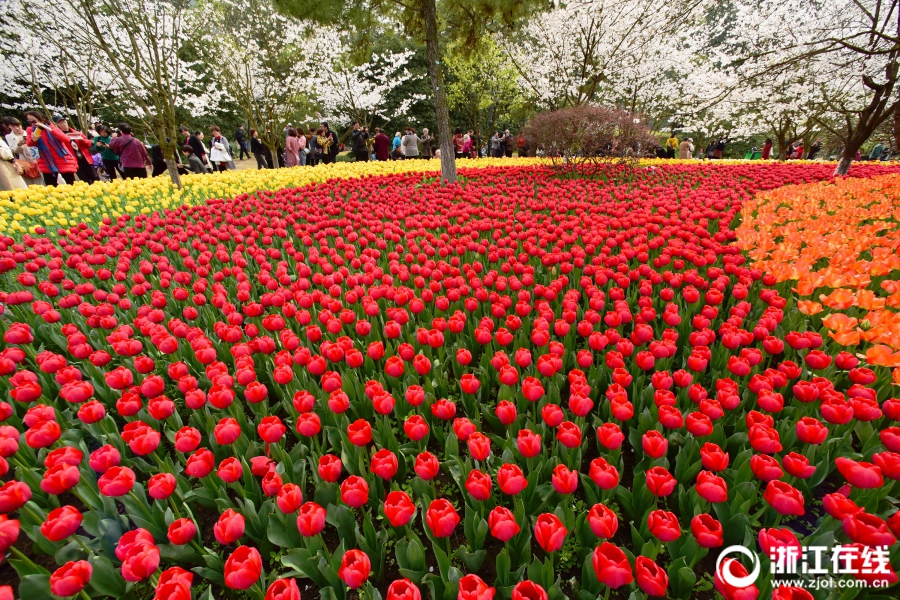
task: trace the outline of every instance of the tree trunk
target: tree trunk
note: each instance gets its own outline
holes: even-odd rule
[[[841,176],[846,175],[850,167],[851,163],[853,159],[853,155],[847,157],[846,147],[843,154],[838,163],[833,176]]]
[[[173,158],[166,158],[165,160],[167,167],[169,175],[174,185],[180,190],[182,189],[182,183],[181,179],[180,174],[177,168],[177,164]]]
[[[446,182],[453,183],[457,182],[457,173],[455,161],[455,150],[453,146],[448,104],[440,60],[440,52],[438,38],[436,8],[436,0],[422,0],[422,8],[425,25],[425,36],[428,67],[433,92],[441,154],[441,176]]]

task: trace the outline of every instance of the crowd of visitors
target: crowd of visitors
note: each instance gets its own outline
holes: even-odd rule
[[[120,178],[142,178],[166,173],[172,164],[181,174],[219,172],[237,168],[235,161],[255,159],[258,169],[312,166],[335,163],[340,152],[348,151],[357,162],[440,158],[439,140],[426,128],[419,131],[412,127],[397,130],[393,135],[379,127],[370,128],[357,122],[341,137],[324,121],[316,128],[286,124],[273,150],[273,137],[268,130],[263,137],[259,131],[238,126],[231,143],[218,125],[209,126],[207,139],[203,131],[181,126],[171,156],[164,156],[160,145],[150,145],[134,136],[129,124],[121,123],[114,128],[96,122],[86,133],[74,128],[66,117],[58,114],[50,117],[39,111],[27,111],[24,123],[13,117],[2,117],[0,127],[0,189],[6,190],[36,185],[66,185],[79,180],[89,183]],[[450,142],[456,158],[529,156],[533,152],[523,134],[514,135],[509,129],[496,130],[484,139],[477,130],[456,128]],[[692,137],[678,137],[674,132],[655,152],[657,157],[687,159],[695,158],[722,159],[729,141],[726,136],[715,137],[704,147],[696,148]],[[822,142],[816,141],[807,148],[802,140],[785,140],[786,159],[815,160],[822,152]],[[752,148],[749,158],[778,158],[771,139],[767,139],[761,149]],[[893,152],[879,141],[866,156],[857,159],[888,160]]]

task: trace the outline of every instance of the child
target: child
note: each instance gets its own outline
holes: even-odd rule
[[[189,166],[192,172],[200,174],[207,173],[207,170],[199,158],[195,155],[192,147],[188,145],[183,145],[182,151],[188,159]]]

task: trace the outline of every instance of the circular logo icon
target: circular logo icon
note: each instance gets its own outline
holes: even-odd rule
[[[726,548],[721,552],[716,562],[716,573],[723,582],[729,586],[740,589],[748,587],[756,582],[760,572],[760,562],[754,552],[742,546],[734,545]],[[748,575],[744,576],[735,575],[731,572],[730,563],[733,559],[728,558],[728,554],[736,554],[748,556],[752,563],[752,568]]]

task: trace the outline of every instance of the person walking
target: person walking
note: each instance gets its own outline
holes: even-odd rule
[[[232,161],[229,144],[226,138],[222,136],[220,128],[216,125],[211,125],[210,130],[212,136],[210,156],[209,155],[210,162],[214,165],[213,170],[223,172],[228,170],[228,163]]]
[[[391,147],[391,140],[380,128],[376,128],[375,132],[375,136],[373,140],[373,148],[375,155],[377,161],[386,161],[390,159]]]
[[[96,130],[98,135],[94,139],[94,144],[100,152],[101,161],[109,180],[115,180],[119,175],[119,158],[117,154],[111,150],[109,145],[112,139],[113,139],[108,129],[105,125],[99,124]]]
[[[686,160],[691,158],[694,150],[693,142],[692,138],[687,138],[679,144],[678,158],[682,160]],[[668,159],[668,152],[667,157]]]
[[[245,153],[247,158],[250,158],[250,154],[247,149],[247,144],[245,136],[244,127],[242,123],[238,127],[234,137],[236,143],[239,149],[239,160],[243,160]]]
[[[327,122],[323,122],[321,125],[324,131],[324,136],[329,142],[327,145],[326,151],[323,155],[323,161],[327,164],[331,164],[336,162],[336,158],[340,150],[339,141],[335,132],[331,131]]]
[[[118,155],[123,173],[123,178],[147,178],[147,173],[146,167],[152,165],[147,149],[142,142],[133,137],[131,127],[125,123],[119,123],[118,128],[119,136],[111,140],[110,149]]]
[[[766,138],[764,145],[761,152],[761,160],[767,160],[770,158],[773,145],[771,138]]]
[[[402,139],[402,151],[405,159],[415,159],[419,158],[419,147],[418,149],[419,139],[413,128],[407,128],[406,133]]]
[[[528,157],[528,148],[527,141],[522,132],[520,131],[517,139],[518,153],[518,157]]]
[[[258,170],[271,168],[266,158],[266,148],[259,138],[257,129],[250,129],[250,150],[257,162]]]
[[[38,167],[38,151],[36,147],[29,147],[27,143],[28,136],[20,121],[14,117],[2,117],[2,124],[6,126],[8,132],[4,137],[11,150],[24,168],[23,179],[28,186],[36,185],[41,186],[45,184]]]
[[[60,115],[54,115],[53,120],[57,127],[65,133],[69,139],[74,154],[78,164],[78,167],[76,172],[80,180],[90,184],[100,180],[93,163],[91,151],[92,142],[80,131],[69,126],[66,118]]]
[[[35,111],[29,111],[24,114],[30,126],[26,131],[28,147],[37,147],[39,154],[38,166],[46,185],[53,186],[58,186],[58,177],[62,177],[67,184],[74,184],[78,163],[73,153],[71,143],[67,135],[61,130],[50,122],[42,113]]]
[[[678,140],[673,131],[670,138],[666,142],[665,148],[666,152],[666,158],[674,159],[676,154],[676,149],[680,152],[681,148]]]
[[[471,158],[471,154],[473,145],[472,138],[469,133],[463,134],[463,144],[461,153],[462,157],[467,158]]]
[[[431,136],[428,129],[424,127],[423,131],[423,135],[419,138],[422,145],[422,157],[429,160],[432,156],[432,146],[433,136]]]
[[[288,131],[285,144],[285,165],[289,168],[301,165],[299,156],[300,150],[300,143],[298,137],[298,131],[294,128],[290,128]]]
[[[368,162],[369,158],[368,143],[369,135],[367,127],[360,127],[358,121],[354,121],[352,125],[351,140],[351,146],[357,162]]]

